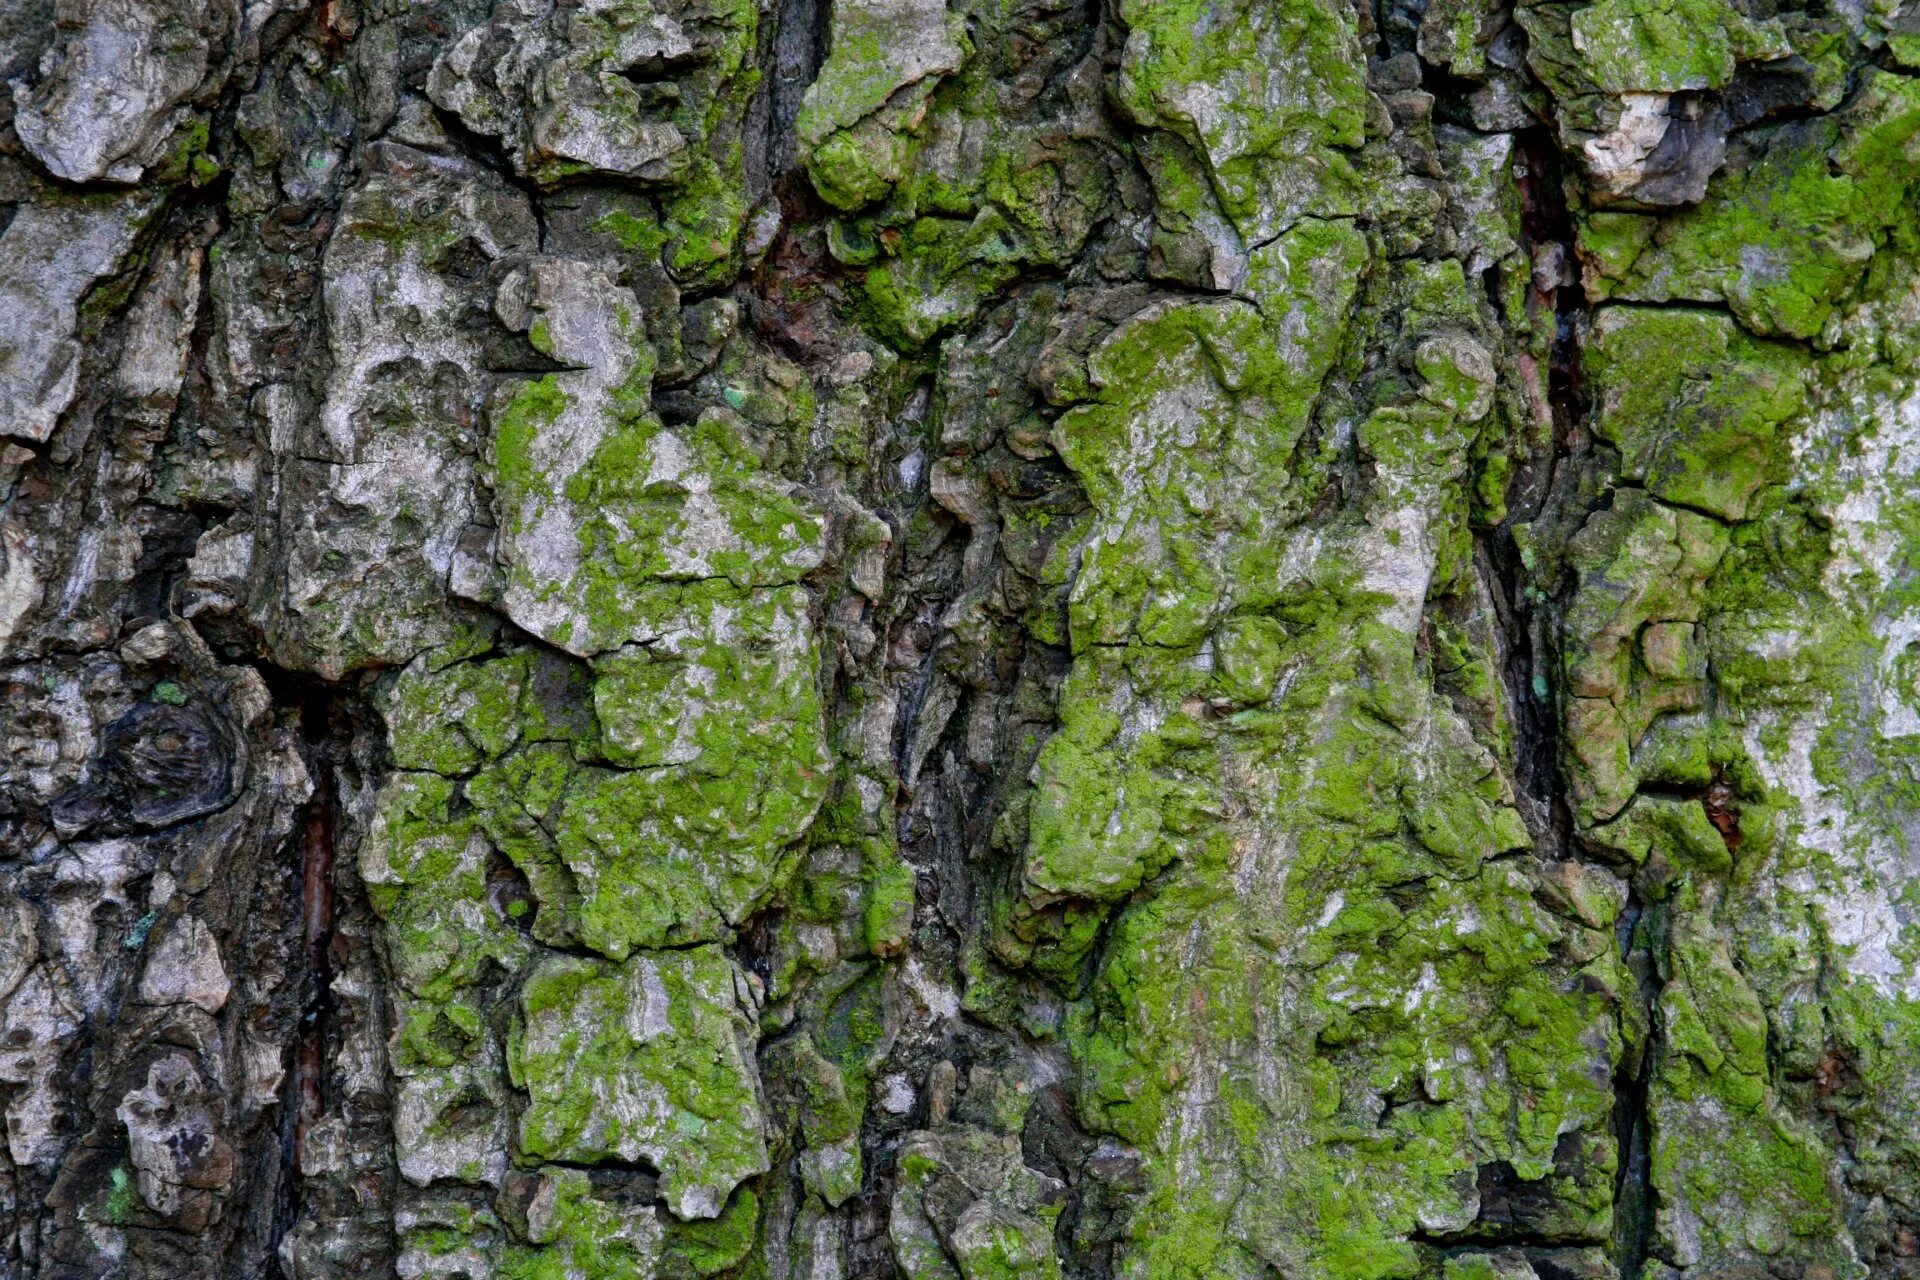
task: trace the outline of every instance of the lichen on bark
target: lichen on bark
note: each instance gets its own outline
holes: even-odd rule
[[[1920,1275],[1920,233],[1920,33],[1899,8],[1712,0],[261,0],[18,0],[0,16],[0,1059],[0,1274],[51,1280],[285,1276],[293,1280],[1859,1280]]]

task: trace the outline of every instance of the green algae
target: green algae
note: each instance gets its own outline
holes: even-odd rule
[[[513,1081],[528,1094],[519,1123],[520,1146],[530,1157],[574,1163],[644,1159],[660,1170],[662,1196],[678,1218],[717,1218],[737,1183],[767,1169],[767,1153],[760,1133],[758,1087],[750,1063],[754,1032],[739,970],[721,949],[707,946],[668,952],[639,952],[620,964],[551,954],[534,965],[520,991],[518,1020],[508,1043],[507,1060]]]
[[[1246,241],[1264,240],[1305,211],[1320,215],[1349,211],[1353,187],[1343,180],[1341,153],[1364,142],[1365,83],[1352,17],[1348,10],[1308,0],[1270,6],[1215,6],[1196,3],[1124,3],[1117,14],[1129,31],[1116,88],[1120,105],[1137,123],[1176,134],[1204,162],[1206,181],[1224,214]],[[1168,205],[1195,207],[1174,197]]]
[[[1576,8],[1571,19],[1572,42],[1600,88],[1609,93],[1650,92],[1670,93],[1723,87],[1733,79],[1736,61],[1782,57],[1790,51],[1784,34],[1775,22],[1759,22],[1724,0],[1602,0]]]
[[[1899,212],[1910,202],[1920,173],[1909,144],[1920,127],[1920,86],[1906,78],[1872,70],[1864,77],[1862,91],[1844,112],[1756,132],[1753,148],[1731,155],[1726,169],[1714,177],[1703,203],[1659,222],[1631,215],[1612,215],[1610,224],[1593,217],[1582,230],[1581,248],[1588,258],[1588,289],[1597,296],[1649,301],[1722,301],[1756,334],[1815,339],[1860,283],[1877,251],[1911,238]]]
[[[1739,331],[1731,319],[1699,311],[1612,307],[1602,310],[1585,353],[1585,368],[1593,383],[1595,435],[1621,448],[1621,482],[1643,484],[1658,499],[1732,521],[1743,520],[1760,489],[1787,478],[1788,459],[1782,435],[1805,406],[1809,359],[1793,346],[1755,342]]]

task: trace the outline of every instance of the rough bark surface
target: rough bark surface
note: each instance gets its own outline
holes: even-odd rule
[[[407,1280],[1848,1280],[1920,1274],[1920,15],[1887,0],[5,0],[1,0],[0,8],[0,1108],[0,1274],[24,1280],[403,1277]]]

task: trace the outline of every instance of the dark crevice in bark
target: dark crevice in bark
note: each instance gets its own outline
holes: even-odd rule
[[[741,292],[756,333],[786,357],[813,367],[842,353],[838,345],[843,335],[836,312],[843,299],[843,284],[851,275],[827,252],[822,229],[830,211],[816,195],[802,173],[789,169],[774,179],[772,193],[780,214],[780,228]]]
[[[543,1165],[584,1171],[606,1181],[630,1184],[642,1180],[658,1181],[661,1175],[655,1166],[645,1161],[623,1159],[616,1155],[605,1155],[590,1162],[550,1157],[542,1159]],[[467,1184],[449,1180],[448,1186],[463,1187]],[[642,1197],[652,1200],[651,1194]]]
[[[1715,765],[1710,783],[1701,796],[1701,802],[1709,822],[1720,834],[1729,851],[1737,851],[1744,842],[1745,837],[1740,825],[1741,819],[1740,808],[1731,782],[1727,777],[1723,766]]]
[[[1651,1077],[1658,1050],[1657,1013],[1661,982],[1652,944],[1653,921],[1637,889],[1629,883],[1629,897],[1618,924],[1621,951],[1638,989],[1631,995],[1644,1013],[1644,1032],[1637,1054],[1623,1055],[1611,1081],[1614,1096],[1612,1120],[1618,1161],[1614,1199],[1613,1253],[1622,1280],[1641,1280],[1652,1252],[1656,1194],[1651,1181]]]
[[[765,62],[767,89],[758,99],[748,120],[749,135],[764,139],[756,162],[750,160],[750,168],[756,172],[755,190],[763,196],[794,171],[797,163],[796,122],[804,96],[827,57],[831,24],[832,0],[779,0],[776,33]]]
[[[1541,590],[1539,567],[1515,537],[1514,524],[1547,517],[1566,486],[1566,459],[1583,435],[1586,407],[1576,328],[1584,300],[1566,272],[1574,239],[1557,151],[1541,128],[1516,135],[1516,177],[1521,200],[1523,240],[1532,261],[1528,311],[1537,326],[1552,326],[1545,370],[1525,356],[1519,366],[1544,383],[1546,421],[1533,423],[1532,455],[1519,464],[1509,488],[1510,517],[1483,542],[1498,585],[1495,596],[1505,635],[1505,683],[1516,721],[1515,768],[1520,792],[1528,800],[1536,836],[1555,857],[1572,857],[1572,820],[1560,759],[1562,748],[1557,684],[1558,650],[1555,638],[1562,601]]]
[[[350,692],[311,676],[255,662],[276,704],[296,728],[311,791],[294,831],[294,868],[298,898],[297,970],[288,974],[301,992],[299,1012],[287,1054],[279,1124],[280,1170],[273,1209],[270,1253],[277,1252],[308,1200],[303,1154],[312,1126],[341,1109],[330,1083],[339,1045],[333,984],[336,967],[337,874],[341,839],[341,770],[352,768],[354,709]]]
[[[325,1110],[325,1051],[331,1005],[329,948],[333,926],[333,876],[336,847],[336,806],[329,701],[314,691],[305,698],[300,709],[301,730],[306,741],[314,791],[305,820],[301,867],[301,919],[307,982],[311,989],[295,1054],[293,1085],[296,1152],[309,1127]]]

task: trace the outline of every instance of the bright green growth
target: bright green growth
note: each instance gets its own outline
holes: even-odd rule
[[[696,1280],[729,1272],[746,1260],[759,1238],[761,1202],[751,1186],[741,1186],[718,1218],[683,1221],[671,1217],[666,1220],[666,1236],[658,1275],[661,1280]]]
[[[989,68],[970,64],[944,80],[942,70],[901,89],[857,124],[840,126],[809,151],[805,139],[809,112],[802,111],[803,151],[814,185],[833,206],[861,214],[830,220],[828,248],[841,263],[869,268],[859,301],[870,331],[898,348],[921,348],[941,332],[965,325],[1012,282],[1043,268],[1066,269],[1085,244],[1112,183],[1106,156],[1061,118],[1015,123],[1033,104]],[[938,3],[845,7],[847,25],[857,27],[885,9],[893,14],[887,48],[912,44],[910,21],[925,23],[927,44],[862,63],[861,75],[879,73],[894,60],[956,70],[960,59],[941,34],[951,20]],[[808,110],[828,107],[827,75],[811,90]],[[828,71],[838,65],[841,34]],[[853,48],[860,40],[852,31],[843,33]]]
[[[526,1213],[526,1235],[534,1248],[515,1245],[506,1248],[497,1273],[504,1280],[620,1280],[654,1273],[660,1255],[663,1230],[657,1214],[650,1205],[617,1203],[596,1197],[590,1175],[585,1170],[551,1167],[542,1170]]]
[[[1133,1205],[1124,1271],[1157,1280],[1265,1277],[1280,1257],[1299,1273],[1353,1278],[1420,1275],[1424,1260],[1409,1236],[1470,1226],[1479,1168],[1500,1162],[1547,1188],[1530,1229],[1561,1240],[1606,1240],[1614,1179],[1608,1079],[1620,1051],[1608,993],[1622,982],[1607,923],[1561,918],[1540,905],[1517,853],[1532,843],[1499,763],[1444,696],[1414,631],[1429,598],[1462,573],[1470,459],[1496,385],[1471,286],[1456,262],[1383,268],[1355,321],[1369,254],[1345,223],[1307,221],[1254,257],[1246,288],[1253,304],[1163,302],[1125,322],[1087,361],[1098,399],[1063,413],[1052,434],[1095,507],[1069,612],[1075,666],[1060,695],[1061,726],[1036,765],[1019,886],[997,952],[1088,994],[1070,1013],[1064,1037],[1082,1072],[1082,1121],[1141,1149],[1147,1186]],[[1341,518],[1308,521],[1317,475],[1305,430],[1352,324],[1394,324],[1410,358],[1368,405],[1339,407],[1366,475]],[[1453,674],[1484,666],[1457,636],[1446,658]],[[1102,942],[1090,981],[1071,963]]]
[[[910,144],[905,137],[940,76],[958,70],[965,56],[963,18],[949,13],[943,0],[847,0],[833,7],[830,55],[806,93],[796,124],[801,159],[820,194],[837,207],[851,209],[883,197],[903,175]]]
[[[651,414],[651,386],[656,360],[631,293],[581,264],[542,262],[527,272],[527,322],[560,358],[581,366],[523,385],[495,423],[493,454],[506,613],[525,629],[577,655],[588,656],[631,643],[652,643],[677,628],[679,584],[723,578],[738,589],[792,584],[821,561],[822,519],[794,488],[762,470],[742,419],[729,409],[709,408],[691,428],[668,429]]]
[[[1752,151],[1732,158],[1699,206],[1664,219],[1655,239],[1651,220],[1625,215],[1600,215],[1582,229],[1581,248],[1590,258],[1590,287],[1604,295],[1637,300],[1724,301],[1753,332],[1814,339],[1860,282],[1876,253],[1890,243],[1911,244],[1915,236],[1907,215],[1920,184],[1920,156],[1910,144],[1920,129],[1920,81],[1869,70],[1859,94],[1844,112],[1756,132]]]
[[[489,41],[443,57],[428,78],[428,92],[440,107],[458,114],[470,130],[501,137],[518,170],[546,187],[600,175],[645,181],[659,194],[659,220],[623,218],[615,229],[632,249],[661,258],[683,284],[718,284],[738,265],[738,243],[749,202],[743,134],[761,74],[759,63],[760,12],[752,0],[713,0],[698,7],[696,45],[675,47],[687,37],[649,0],[610,0],[556,13],[508,8],[496,12]],[[666,51],[671,67],[649,68]]]
[[[1647,727],[1664,712],[1699,710],[1702,694],[1691,654],[1695,626],[1704,611],[1704,584],[1727,548],[1727,528],[1712,518],[1657,502],[1643,489],[1620,489],[1610,509],[1595,514],[1572,542],[1571,557],[1580,568],[1580,584],[1567,611],[1566,688],[1570,696],[1565,709],[1570,755],[1567,761],[1576,815],[1582,823],[1602,822],[1622,810],[1639,784],[1632,755]]]
[[[1115,644],[1135,635],[1148,644],[1173,647],[1195,643],[1214,626],[1228,602],[1260,604],[1272,597],[1276,531],[1297,502],[1287,468],[1326,373],[1340,353],[1338,340],[1366,253],[1362,236],[1344,221],[1308,221],[1254,255],[1248,288],[1260,307],[1237,301],[1155,304],[1122,325],[1087,360],[1098,400],[1063,413],[1052,429],[1054,445],[1082,482],[1097,514],[1070,602],[1073,645]]]
[[[521,743],[561,741],[590,735],[582,701],[588,693],[584,667],[552,653],[524,653],[504,657],[457,663],[435,670],[424,658],[407,667],[386,694],[383,709],[395,765],[404,770],[425,770],[451,776],[469,773],[484,762],[500,758]]]
[[[1261,307],[1238,301],[1160,304],[1146,308],[1109,336],[1086,361],[1097,399],[1063,413],[1052,429],[1054,445],[1081,480],[1096,513],[1067,606],[1076,667],[1061,695],[1061,727],[1038,760],[1018,894],[1006,907],[1001,955],[1071,982],[1106,910],[1163,869],[1185,843],[1194,855],[1220,835],[1203,816],[1211,806],[1209,735],[1196,711],[1208,674],[1197,648],[1231,611],[1271,602],[1284,526],[1298,513],[1288,465],[1339,344],[1305,336],[1343,323],[1366,247],[1346,223],[1309,221],[1257,254],[1248,282]],[[1277,677],[1278,633],[1271,624],[1243,618],[1223,631],[1222,679],[1250,701],[1261,701]]]
[[[1762,487],[1785,479],[1788,457],[1781,433],[1804,408],[1810,360],[1794,346],[1750,340],[1729,317],[1698,311],[1611,307],[1600,312],[1584,354],[1594,396],[1594,433],[1622,450],[1622,482],[1644,484],[1657,499],[1729,520],[1742,520]]]
[[[110,1185],[104,1208],[107,1223],[118,1224],[129,1222],[140,1204],[133,1177],[126,1165],[116,1164],[108,1175]]]
[[[1200,156],[1221,208],[1245,241],[1266,240],[1305,212],[1346,212],[1339,150],[1359,147],[1364,140],[1366,100],[1364,66],[1351,9],[1319,0],[1288,0],[1275,4],[1194,0],[1125,0],[1117,12],[1128,33],[1114,92],[1123,110],[1139,124],[1172,132]]]
[[[743,595],[720,581],[690,587],[680,597],[679,631],[652,647],[631,646],[598,659],[593,696],[606,756],[622,771],[585,770],[569,781],[551,826],[557,858],[568,868],[579,893],[574,928],[584,943],[618,959],[631,948],[719,937],[764,904],[784,873],[788,847],[806,831],[826,793],[830,770],[816,676],[818,661],[804,594],[796,587]]]
[[[776,782],[767,771],[813,773],[825,768],[817,679],[818,653],[811,632],[806,592],[794,586],[742,593],[725,582],[692,584],[677,594],[678,627],[653,644],[627,646],[596,659],[594,701],[609,760],[627,769],[684,765],[714,777],[737,775],[749,788],[793,789],[792,780]],[[815,804],[822,787],[809,784]]]
[[[865,899],[863,912],[868,950],[876,956],[897,955],[905,950],[912,927],[916,902],[916,874],[913,868],[901,859],[889,842],[869,841],[868,864],[864,871]]]
[[[431,773],[396,773],[381,791],[370,831],[362,846],[360,869],[374,907],[386,924],[390,963],[401,986],[409,992],[438,1001],[474,983],[486,966],[497,963],[511,972],[527,955],[527,943],[512,929],[503,927],[487,907],[487,847],[471,812],[458,802],[459,783]]]
[[[386,961],[396,980],[391,1060],[400,1085],[395,1114],[395,1135],[401,1171],[415,1182],[447,1177],[475,1184],[497,1177],[503,1164],[501,1110],[505,1100],[490,1021],[487,986],[495,974],[514,971],[527,962],[532,948],[489,894],[490,851],[472,808],[461,802],[459,782],[433,773],[402,772],[391,775],[378,796],[373,822],[360,850],[360,872],[379,918]]]
[[[521,988],[518,1022],[507,1046],[510,1076],[529,1098],[520,1120],[520,1146],[531,1158],[590,1164],[604,1159],[645,1160],[660,1170],[661,1195],[678,1218],[716,1218],[740,1181],[768,1169],[753,1056],[755,1025],[745,977],[720,947],[700,946],[677,951],[637,953],[621,964],[551,954],[537,963]]]
[[[1597,83],[1606,93],[1665,92],[1721,88],[1732,80],[1737,60],[1786,57],[1793,52],[1776,20],[1757,22],[1725,0],[1599,0],[1576,9],[1571,18],[1573,45]]]
[[[525,485],[541,478],[533,468],[533,452],[539,436],[557,422],[567,406],[567,398],[555,376],[550,374],[521,385],[495,420],[494,454],[498,479],[502,486]]]
[[[1837,1228],[1845,1215],[1840,1189],[1832,1180],[1828,1147],[1805,1124],[1775,1105],[1768,1056],[1768,1018],[1760,999],[1741,971],[1728,932],[1713,919],[1726,886],[1695,878],[1680,883],[1672,897],[1666,947],[1659,956],[1664,983],[1659,1004],[1660,1052],[1656,1076],[1652,1175],[1663,1202],[1657,1225],[1666,1239],[1689,1238],[1695,1251],[1708,1258],[1782,1255],[1800,1258],[1835,1276],[1865,1276]]]
[[[1035,771],[1021,889],[1010,924],[1023,945],[1002,950],[1038,969],[1071,981],[1104,909],[1121,901],[1177,856],[1186,841],[1204,828],[1210,793],[1199,781],[1212,767],[1203,732],[1190,715],[1176,715],[1165,724],[1152,724],[1163,712],[1157,700],[1201,687],[1204,678],[1189,661],[1141,646],[1123,650],[1097,646],[1081,656],[1062,694],[1062,726],[1042,750]],[[1117,749],[1130,738],[1131,750]]]

